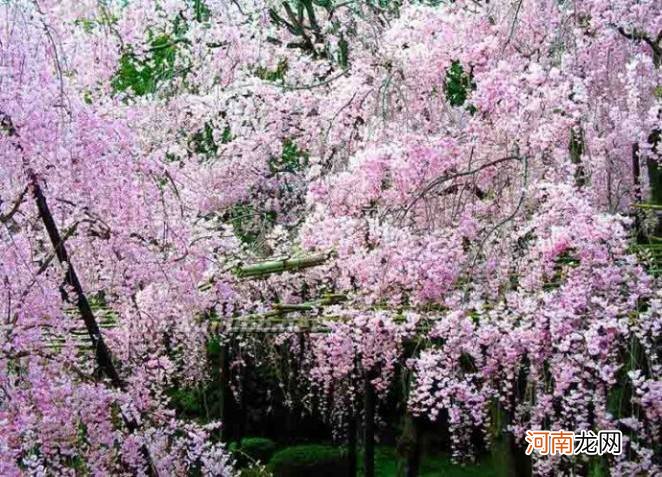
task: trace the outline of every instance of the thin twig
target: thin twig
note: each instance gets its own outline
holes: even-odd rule
[[[432,190],[438,186],[450,180],[453,180],[462,177],[475,174],[483,170],[501,163],[513,160],[520,160],[520,156],[507,156],[487,163],[472,170],[443,176],[433,180],[410,201],[401,214],[400,219],[401,220],[408,214],[415,204]]]
[[[0,223],[5,223],[9,221],[12,217],[19,209],[28,191],[27,185],[22,191],[14,202],[10,210],[5,214],[0,214]]]

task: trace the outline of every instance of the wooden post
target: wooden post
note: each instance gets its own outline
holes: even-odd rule
[[[531,457],[526,454],[525,449],[515,438],[512,432],[507,433],[507,444],[509,452],[509,456],[510,461],[508,466],[511,470],[512,477],[531,477],[532,473],[532,464]],[[526,392],[528,377],[528,372],[526,369],[529,365],[529,361],[528,356],[524,355],[524,361],[527,365],[519,370],[515,392],[511,398],[511,403],[513,410],[515,401],[523,399]],[[512,412],[508,412],[506,417],[507,423],[512,424],[514,416]]]
[[[231,387],[229,391],[232,401],[235,405],[236,413],[234,438],[238,443],[246,434],[248,413],[247,408],[246,393],[243,384],[245,381],[245,369],[242,368],[240,376],[239,385],[241,388],[239,391],[239,400],[235,399],[231,391]]]
[[[375,393],[369,377],[365,377],[364,380],[364,477],[375,477],[374,462],[374,454],[375,448],[374,444],[375,430]]]

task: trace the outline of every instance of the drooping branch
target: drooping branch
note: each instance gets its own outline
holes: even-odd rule
[[[116,388],[124,390],[124,385],[114,365],[111,352],[104,341],[97,322],[73,265],[70,261],[65,242],[70,233],[68,232],[65,237],[61,235],[53,217],[44,194],[39,183],[36,173],[31,169],[27,167],[28,184],[20,198],[20,202],[30,188],[40,216],[45,227],[54,251],[55,256],[66,270],[65,283],[73,289],[76,296],[76,305],[82,317],[95,350],[97,364],[101,370]],[[0,110],[0,124],[9,136],[18,139],[19,135],[10,116]],[[13,145],[19,153],[23,155],[23,146],[16,140]],[[45,267],[51,261],[52,257],[47,260]],[[14,209],[19,206],[15,204]]]
[[[126,389],[113,362],[112,353],[104,341],[97,321],[86,296],[74,267],[71,262],[63,239],[60,234],[35,173],[29,170],[28,178],[40,217],[45,227],[57,258],[66,271],[65,282],[68,286],[72,287],[76,296],[76,305],[85,324],[86,330],[90,338],[95,351],[96,361],[100,369],[106,376],[114,387],[122,391]],[[155,467],[148,448],[143,445],[140,450],[148,464],[148,476],[159,476]],[[139,427],[137,422],[123,414],[123,419],[129,432],[135,432]]]
[[[527,191],[527,187],[529,175],[529,165],[527,157],[525,155],[522,159],[524,168],[522,182],[522,189],[517,203],[513,211],[506,217],[501,220],[495,225],[484,235],[480,241],[473,259],[470,265],[470,269],[473,269],[488,239],[498,230],[516,217],[523,206]]]
[[[477,174],[483,170],[497,165],[506,162],[514,160],[521,161],[520,157],[516,155],[512,155],[497,159],[488,163],[482,165],[471,170],[457,173],[449,174],[439,177],[431,181],[420,191],[416,195],[407,205],[402,212],[400,216],[401,219],[405,217],[409,213],[416,203],[441,184],[458,178]],[[473,148],[470,155],[473,156]]]
[[[105,343],[101,334],[99,326],[72,263],[71,264],[65,244],[67,238],[76,230],[75,226],[66,232],[64,236],[61,235],[50,210],[45,196],[40,186],[36,173],[28,166],[28,162],[24,157],[24,165],[28,181],[24,195],[31,189],[41,219],[44,224],[51,243],[54,249],[54,255],[66,270],[65,283],[73,288],[76,295],[76,305],[83,319],[87,332],[91,339],[94,348],[97,365],[110,381],[113,387],[123,391],[126,389],[113,362],[112,353]],[[0,110],[0,126],[8,136],[13,139],[13,146],[18,153],[23,156],[24,150],[19,140],[19,134],[10,116],[4,112]],[[159,473],[156,468],[149,449],[143,444],[139,449],[147,464],[146,474],[151,477],[158,477]],[[123,421],[130,433],[136,432],[139,428],[138,423],[132,418],[121,413]],[[49,257],[43,267],[47,267],[54,257]]]
[[[65,283],[73,288],[76,295],[76,305],[80,312],[95,350],[97,364],[101,370],[116,388],[124,390],[124,385],[114,365],[111,352],[103,340],[98,324],[90,306],[74,267],[69,258],[65,243],[67,237],[62,237],[49,208],[35,172],[29,168],[26,172],[28,177],[28,185],[19,199],[15,204],[12,210],[17,209],[25,194],[31,189],[40,217],[45,227],[56,256],[66,271]],[[17,139],[19,135],[9,115],[0,110],[0,125],[10,137]],[[14,146],[19,153],[23,154],[23,148],[19,141],[15,141]],[[51,263],[49,258],[46,263]]]

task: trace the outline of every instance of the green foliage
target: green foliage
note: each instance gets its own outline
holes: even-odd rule
[[[657,277],[662,276],[662,242],[654,237],[650,239],[651,243],[633,245],[631,248],[632,253],[636,253],[640,259],[642,264],[650,275]]]
[[[233,137],[229,126],[226,126],[223,130],[221,137],[221,143],[223,144],[227,144],[232,141]]]
[[[175,65],[179,45],[188,42],[184,36],[189,27],[184,16],[178,15],[172,22],[172,28],[171,33],[155,34],[148,32],[149,39],[148,43],[149,47],[144,57],[138,57],[130,47],[126,49],[120,58],[118,70],[111,82],[111,86],[114,92],[130,92],[137,96],[152,94],[156,91],[160,83],[173,78],[176,74]],[[189,5],[192,10],[192,18],[198,22],[206,22],[210,19],[211,11],[204,0],[193,0]],[[79,22],[86,31],[94,27],[94,22],[87,20],[79,20]],[[183,69],[181,74],[186,75],[188,69]]]
[[[199,154],[203,154],[209,157],[217,155],[218,147],[214,139],[213,133],[214,131],[212,121],[207,121],[202,128],[194,133],[190,142],[193,152]]]
[[[275,442],[273,440],[263,437],[244,437],[240,442],[238,446],[236,444],[231,449],[235,454],[235,456],[240,466],[249,464],[258,461],[266,464],[275,452],[277,447]]]
[[[274,454],[269,463],[269,467],[272,471],[275,477],[335,477],[346,474],[347,466],[346,451],[341,448],[325,445],[300,445],[286,448]]]
[[[560,266],[566,265],[572,267],[577,267],[580,263],[580,259],[576,257],[577,256],[573,253],[577,251],[572,248],[564,251],[557,257],[555,262],[557,267],[562,267]]]
[[[219,146],[214,136],[215,126],[213,121],[210,120],[205,122],[204,126],[196,131],[191,137],[189,141],[189,150],[196,154],[204,155],[207,160],[217,157]],[[233,137],[229,126],[225,126],[221,133],[220,144],[227,144],[232,141]],[[175,160],[180,160],[181,158],[176,157]]]
[[[192,5],[194,13],[194,17],[196,21],[200,23],[209,21],[211,16],[211,12],[209,8],[204,0],[193,0],[193,5]]]
[[[165,34],[156,37],[150,41],[150,48],[146,57],[141,59],[130,50],[125,52],[121,57],[119,63],[119,68],[111,82],[112,89],[116,92],[132,91],[135,96],[141,96],[154,93],[159,83],[173,77],[177,50],[177,44],[170,35]]]
[[[605,461],[605,458],[601,456],[595,456],[590,458],[588,468],[588,477],[609,477],[610,474],[608,466]]]
[[[349,63],[348,61],[349,55],[348,49],[349,47],[348,43],[341,34],[340,40],[338,42],[338,62],[343,68],[347,68]]]
[[[222,351],[222,346],[219,340],[217,339],[210,339],[207,343],[206,347],[207,349],[207,353],[208,357],[218,358],[221,355]]]
[[[222,389],[220,383],[220,358],[222,351],[221,344],[217,338],[210,338],[207,343],[206,353],[210,371],[207,381],[195,387],[182,386],[175,383],[167,392],[170,402],[170,407],[174,409],[179,418],[185,418],[203,422],[207,422],[220,419],[222,415]]]
[[[93,103],[93,97],[92,93],[88,90],[83,93],[83,99],[86,104],[88,104],[88,105]]]
[[[178,415],[193,418],[198,417],[204,414],[204,405],[201,393],[197,388],[174,387],[169,392],[170,402],[171,406],[175,409]]]
[[[93,20],[86,18],[80,18],[76,20],[75,19],[74,24],[78,26],[81,26],[84,32],[88,33],[92,32],[96,24],[97,23]]]
[[[452,106],[460,106],[464,105],[471,90],[475,89],[475,84],[472,75],[466,73],[462,65],[457,61],[453,61],[447,72],[444,87],[446,98]],[[474,113],[475,107],[470,105],[466,108]]]
[[[282,146],[282,151],[280,157],[274,157],[269,160],[269,167],[271,172],[274,173],[285,172],[294,173],[302,171],[308,164],[308,153],[299,149],[295,142],[289,139],[285,139]]]
[[[444,454],[424,456],[421,463],[419,477],[506,477],[512,475],[512,464],[506,445],[499,445],[491,455],[487,456],[476,464],[468,465],[461,465],[453,464],[449,456]],[[398,475],[398,461],[395,449],[391,447],[377,446],[375,453],[375,477],[392,477]],[[359,454],[359,469],[358,476],[363,476],[362,465],[363,456]]]
[[[284,59],[279,61],[274,71],[264,67],[257,67],[255,71],[255,75],[262,80],[275,82],[279,81],[280,82],[284,81],[285,76],[288,70],[288,65],[287,60]]]
[[[637,415],[637,408],[632,402],[634,390],[632,385],[632,381],[628,375],[629,371],[641,370],[646,374],[649,370],[648,365],[642,345],[636,337],[631,337],[629,343],[627,353],[625,360],[625,365],[618,370],[615,384],[609,389],[607,397],[607,408],[612,415],[618,419],[625,418],[633,415]],[[636,442],[638,438],[635,434],[629,437]]]
[[[176,43],[170,35],[165,34],[155,37],[150,43],[152,56],[151,58],[156,72],[163,71],[164,72],[174,64],[176,55]],[[164,77],[167,73],[163,73]]]
[[[68,458],[65,466],[75,471],[75,475],[88,475],[88,468],[87,463],[80,455],[75,455]]]
[[[85,33],[90,33],[99,26],[112,26],[117,24],[118,18],[110,13],[106,8],[102,8],[99,15],[95,17],[87,18],[89,17],[80,17],[73,21],[76,26],[80,26]]]
[[[119,62],[119,69],[111,82],[111,86],[115,92],[122,92],[128,90],[132,90],[135,95],[142,96],[153,91],[154,85],[151,68],[147,67],[141,67],[136,57],[132,53],[128,52],[122,55]]]

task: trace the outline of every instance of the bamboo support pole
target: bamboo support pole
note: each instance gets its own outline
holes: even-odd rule
[[[259,278],[267,276],[271,274],[286,272],[292,272],[321,265],[327,261],[332,254],[328,252],[319,254],[307,256],[287,258],[267,261],[246,265],[237,268],[235,272],[238,277],[243,278]]]
[[[662,204],[644,203],[640,203],[638,204],[634,204],[634,207],[641,208],[641,209],[658,210],[662,210]]]

